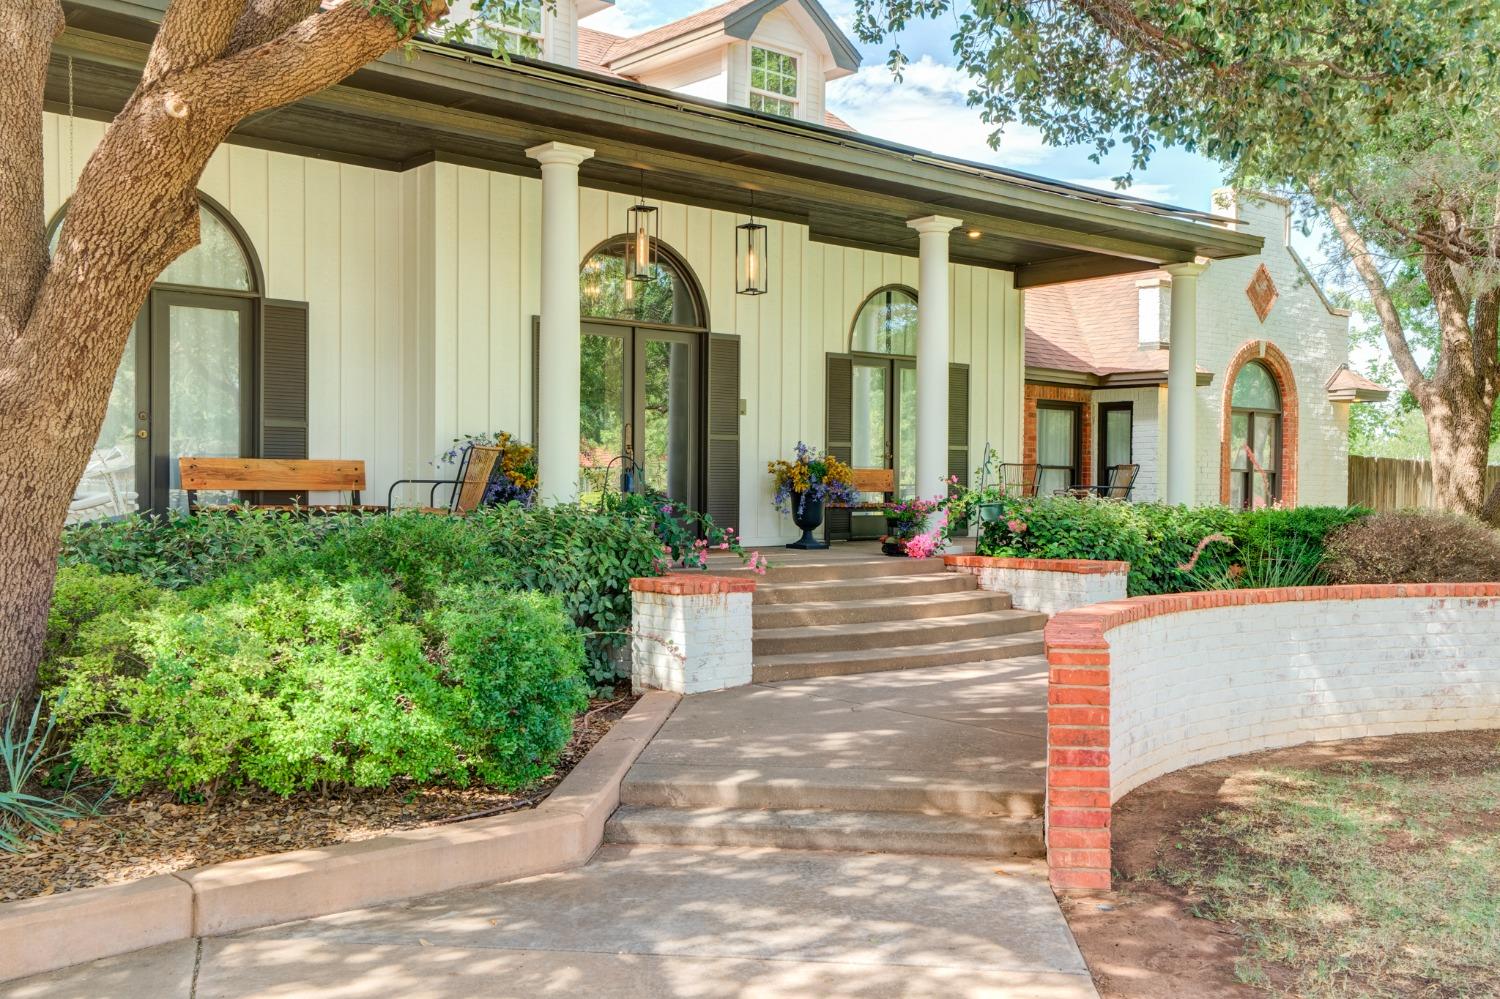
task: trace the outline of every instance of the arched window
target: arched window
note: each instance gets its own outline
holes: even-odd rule
[[[1281,498],[1282,448],[1282,399],[1275,378],[1269,368],[1259,361],[1250,361],[1243,366],[1235,377],[1231,390],[1229,436],[1229,504],[1236,509],[1258,508],[1276,503]]]
[[[69,519],[75,522],[150,510],[183,509],[187,501],[179,479],[178,458],[186,456],[228,457],[255,456],[264,446],[268,456],[305,457],[305,425],[294,427],[285,417],[305,418],[305,312],[295,321],[278,311],[277,340],[258,346],[258,317],[264,309],[260,271],[247,239],[220,207],[205,199],[200,202],[200,242],[173,262],[160,275],[127,340],[94,453],[75,492]],[[256,417],[280,421],[270,434],[256,428]],[[54,223],[51,244],[54,253],[63,228],[61,215]],[[257,385],[263,385],[268,402],[260,413],[256,406]],[[204,502],[229,502],[234,495],[204,495]],[[289,452],[284,452],[294,436],[302,443]]]
[[[851,351],[858,352],[914,356],[916,352],[917,324],[917,300],[915,292],[900,286],[889,286],[878,290],[865,300],[856,316],[851,337]]]
[[[581,313],[584,318],[610,319],[639,323],[706,329],[706,319],[695,281],[686,265],[666,246],[656,243],[657,261],[649,268],[647,281],[635,281],[625,278],[625,256],[628,237],[622,235],[606,241],[589,254],[581,267],[579,280]]]

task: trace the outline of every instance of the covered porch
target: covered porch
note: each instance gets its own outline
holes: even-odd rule
[[[432,457],[465,433],[506,430],[537,442],[542,496],[564,502],[592,489],[587,473],[636,462],[645,481],[761,544],[791,539],[791,527],[771,509],[766,463],[805,441],[893,471],[898,492],[932,495],[949,474],[968,475],[989,443],[1004,460],[1021,459],[1024,373],[1022,290],[1041,284],[1167,266],[1182,275],[1173,288],[1173,367],[1193,372],[1192,290],[1199,261],[1255,252],[1261,242],[1196,214],[929,154],[917,149],[553,66],[423,45],[414,60],[392,55],[315,98],[245,123],[205,176],[203,188],[240,232],[265,281],[246,295],[243,453],[267,442],[263,404],[268,323],[287,303],[304,307],[305,456],[366,459],[376,496],[394,479],[427,475]],[[160,0],[130,5],[76,0],[49,81],[57,168],[48,197],[60,207],[103,119],[115,112],[138,76]],[[612,300],[597,279],[627,265],[636,232],[627,213],[637,204],[656,210],[645,244],[652,280],[620,293],[661,286],[693,307]],[[861,318],[876,302],[875,328],[900,335],[861,340]],[[1192,440],[1190,408],[1171,417],[1172,437]],[[750,222],[765,226],[757,250],[741,239]],[[69,105],[68,60],[76,82]]]

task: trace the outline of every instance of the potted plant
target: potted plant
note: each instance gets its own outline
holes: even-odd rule
[[[910,499],[885,504],[882,509],[886,520],[887,532],[882,539],[882,553],[892,557],[904,557],[907,553],[907,543],[923,531],[934,513],[940,508],[941,504],[932,500]]]
[[[852,470],[847,464],[799,441],[792,461],[778,460],[767,463],[775,482],[774,505],[778,511],[791,514],[795,525],[803,531],[801,539],[786,546],[793,549],[816,550],[829,548],[828,543],[816,540],[811,532],[822,524],[824,504],[829,502],[849,504],[856,501]]]

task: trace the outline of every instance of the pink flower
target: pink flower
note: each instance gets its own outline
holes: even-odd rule
[[[920,534],[906,542],[906,552],[909,557],[921,559],[931,557],[936,549],[936,540],[928,534]]]
[[[1026,532],[1027,526],[1025,522],[1018,519],[1013,519],[1007,522],[1007,528],[1014,534],[1021,534]]]
[[[662,514],[670,516],[673,512],[673,507],[669,504],[663,504],[660,509]]]

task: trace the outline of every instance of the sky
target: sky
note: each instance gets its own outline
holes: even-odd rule
[[[981,121],[978,109],[967,107],[968,77],[955,68],[950,39],[957,25],[952,16],[913,25],[898,38],[911,63],[898,83],[886,67],[889,45],[862,46],[852,33],[853,0],[829,0],[824,5],[865,57],[860,71],[828,86],[827,107],[863,133],[948,155],[1112,191],[1117,189],[1111,180],[1128,166],[1125,156],[1098,164],[1089,161],[1090,147],[1047,147],[1036,130],[1017,125],[1008,127],[997,150],[987,143],[992,129]],[[1211,161],[1175,149],[1158,152],[1147,170],[1137,174],[1128,192],[1136,196],[1198,210],[1211,210],[1211,193],[1221,182],[1222,170]],[[624,35],[636,34],[704,8],[713,0],[617,0],[614,6],[582,22],[594,29]]]

